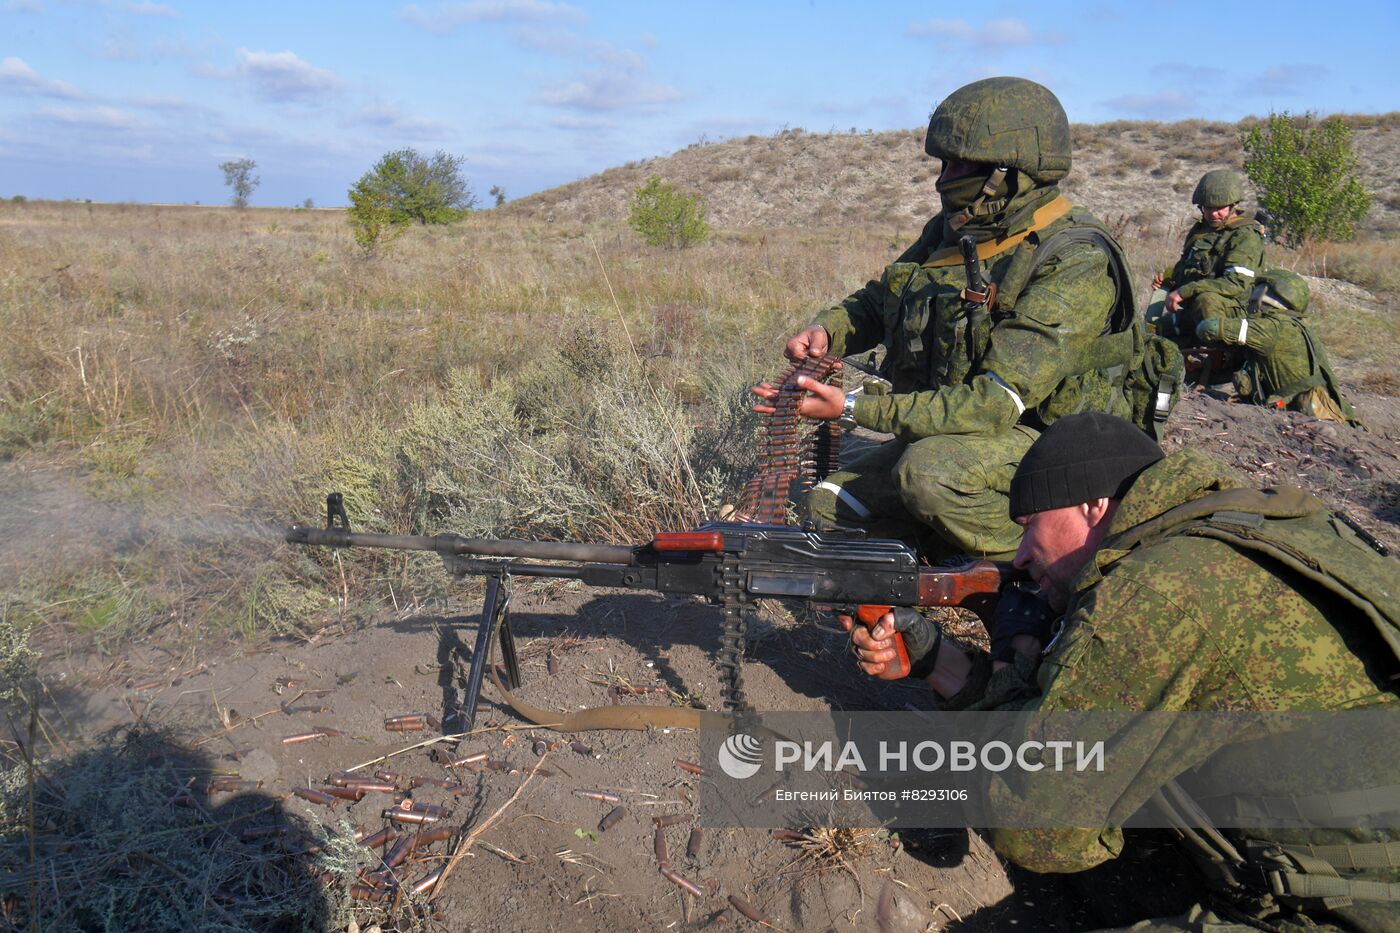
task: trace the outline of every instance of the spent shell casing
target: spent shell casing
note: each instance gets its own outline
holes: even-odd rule
[[[668,859],[668,854],[664,831],[663,827],[657,826],[654,830],[654,853],[659,866],[665,867],[669,864]]]
[[[442,873],[442,869],[437,869],[432,872],[413,884],[412,890],[414,894],[424,894],[431,890],[437,883]]]
[[[360,845],[367,848],[379,848],[395,840],[398,834],[392,827],[386,827],[361,841]]]
[[[357,802],[365,796],[366,790],[360,785],[352,785],[348,786],[338,787],[333,786],[320,788],[321,792],[327,795],[338,798]]]
[[[418,713],[410,713],[387,717],[384,720],[386,727],[393,724],[408,722],[423,722],[427,719],[426,714]]]
[[[598,791],[583,791],[575,790],[575,795],[596,801],[617,804],[621,803],[621,797],[615,794]]]
[[[551,650],[546,657],[546,665],[548,674],[552,676],[557,675],[560,667],[558,658]]]
[[[392,869],[403,863],[412,852],[414,847],[413,836],[406,835],[399,838],[383,857],[383,863],[386,868]]]
[[[673,870],[666,867],[661,867],[661,874],[670,881],[680,887],[688,893],[697,898],[701,897],[705,894],[702,889]]]
[[[686,853],[687,858],[692,859],[697,859],[703,839],[703,830],[698,827],[694,827],[691,831],[687,842]]]
[[[761,924],[769,924],[770,920],[766,914],[742,898],[736,895],[731,895],[727,898],[732,906],[748,919]]]
[[[360,882],[356,882],[350,886],[349,897],[354,900],[374,901],[381,899],[381,894],[373,886]]]
[[[685,814],[670,814],[662,816],[653,817],[654,824],[658,827],[666,827],[678,824],[690,818]]]
[[[422,720],[410,720],[410,721],[390,723],[386,722],[384,727],[387,731],[396,732],[420,731],[426,728],[426,722]]]
[[[771,838],[780,841],[790,842],[795,841],[801,841],[807,838],[803,833],[784,829],[775,829],[770,832]]]
[[[359,776],[343,771],[331,772],[327,777],[325,783],[337,787],[345,787],[360,780]]]
[[[489,752],[482,751],[467,755],[449,762],[447,767],[462,767],[485,762],[489,759]]]
[[[259,780],[233,779],[217,779],[207,784],[207,792],[211,794],[216,793],[231,793],[255,790],[262,787],[263,782]]]
[[[402,776],[397,772],[386,770],[376,770],[375,777],[382,781],[397,784]]]
[[[317,734],[328,737],[335,737],[342,736],[344,733],[340,730],[330,726],[322,725],[316,725],[312,728]]]
[[[590,757],[593,753],[593,748],[580,741],[571,741],[570,748],[578,754]]]
[[[300,798],[316,804],[329,807],[334,808],[338,802],[336,798],[321,791],[306,787],[293,788],[293,794]]]
[[[627,810],[621,806],[617,806],[602,818],[598,825],[599,831],[605,832],[621,820]]]
[[[412,837],[413,841],[413,851],[431,844],[449,839],[455,831],[448,827],[439,827],[425,832],[420,832]]]
[[[348,788],[357,788],[366,792],[378,792],[391,793],[398,790],[396,784],[388,782],[368,780],[356,781],[345,786]]]
[[[317,730],[309,732],[286,736],[281,740],[283,744],[294,744],[321,738],[327,737],[326,733]]]
[[[682,770],[695,775],[706,775],[705,769],[699,765],[692,762],[677,758],[675,761],[676,765]]]
[[[541,758],[548,750],[548,744],[542,740],[536,740],[532,746],[532,753]]]
[[[422,812],[392,808],[382,811],[383,818],[396,822],[411,824],[418,824],[436,822],[441,818],[438,816]]]

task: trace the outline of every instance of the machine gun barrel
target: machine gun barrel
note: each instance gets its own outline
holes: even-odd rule
[[[625,565],[633,562],[635,548],[628,546],[582,543],[469,538],[454,534],[424,535],[398,535],[364,532],[351,532],[336,528],[316,528],[292,524],[285,533],[285,540],[292,544],[346,548],[356,547],[436,552],[441,556],[479,556]]]

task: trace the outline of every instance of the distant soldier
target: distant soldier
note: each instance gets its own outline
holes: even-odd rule
[[[1303,318],[1310,302],[1310,290],[1304,278],[1288,270],[1276,269],[1263,273],[1252,292],[1246,316],[1239,318],[1213,318],[1202,321],[1196,328],[1196,337],[1204,344],[1244,348],[1245,362],[1235,376],[1235,387],[1242,398],[1274,408],[1298,411],[1321,419],[1359,425],[1354,409],[1343,399],[1321,339]]]
[[[801,415],[896,436],[817,485],[803,503],[804,513],[820,527],[844,526],[918,542],[929,555],[971,554],[1008,557],[1016,550],[1021,530],[1007,515],[1007,491],[1017,463],[1041,430],[1064,414],[1080,410],[1131,413],[1122,385],[1136,353],[1131,279],[1123,252],[1101,221],[1067,201],[1056,184],[1071,168],[1071,141],[1066,113],[1053,92],[1027,79],[997,76],[961,87],[936,107],[928,128],[924,150],[943,161],[936,185],[943,209],[926,224],[920,236],[882,275],[825,312],[789,340],[784,353],[793,361],[833,353],[843,356],[886,346],[882,375],[893,385],[889,394],[851,394],[807,380],[798,383],[811,392],[800,404]],[[971,277],[958,245],[964,236],[976,247]],[[754,389],[767,402],[778,390],[765,384]]]
[[[1191,200],[1200,209],[1201,219],[1187,234],[1182,256],[1169,276],[1158,275],[1152,282],[1153,289],[1166,289],[1162,318],[1156,323],[1160,334],[1190,339],[1201,320],[1242,316],[1258,273],[1263,267],[1265,247],[1263,229],[1252,213],[1240,212],[1238,205],[1244,198],[1244,185],[1237,172],[1219,168],[1202,175]]]

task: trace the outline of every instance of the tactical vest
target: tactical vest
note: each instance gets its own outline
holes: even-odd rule
[[[1385,655],[1382,662],[1391,669],[1385,689],[1400,695],[1400,564],[1379,542],[1343,516],[1330,514],[1320,500],[1293,486],[1262,490],[1234,488],[1200,497],[1110,538],[1103,547],[1128,550],[1178,535],[1213,538],[1247,553],[1263,556],[1284,568],[1284,577],[1295,574],[1327,589],[1369,622]],[[1330,910],[1358,901],[1400,902],[1400,884],[1343,877],[1343,873],[1367,869],[1400,868],[1400,841],[1324,845],[1288,844],[1246,839],[1240,849],[1223,837],[1177,782],[1170,782],[1152,801],[1168,817],[1210,878],[1229,889],[1301,906],[1319,903]],[[1367,816],[1379,812],[1400,811],[1400,783],[1385,786],[1283,799],[1289,814],[1304,820],[1311,814]],[[1230,798],[1237,812],[1268,814],[1280,806],[1280,799],[1240,795]]]
[[[888,350],[881,374],[891,382],[893,392],[902,393],[965,384],[981,372],[994,326],[1016,314],[1017,301],[1041,267],[1076,244],[1089,243],[1107,256],[1116,296],[1098,339],[1077,359],[1067,363],[1063,380],[1035,408],[1024,411],[1020,421],[1041,430],[1060,417],[1082,411],[1101,411],[1134,418],[1153,437],[1175,403],[1185,367],[1175,374],[1165,354],[1147,352],[1150,341],[1135,310],[1129,267],[1120,246],[1099,220],[1058,198],[1038,209],[1032,228],[1012,237],[978,244],[978,261],[984,278],[998,287],[991,306],[964,301],[963,290],[968,284],[962,258],[956,246],[938,250],[925,261],[894,263],[884,270],[883,343]],[[1044,237],[1041,230],[1065,215],[1073,225]],[[1151,364],[1150,389],[1142,369],[1145,361]]]
[[[1228,252],[1232,240],[1242,230],[1252,230],[1260,236],[1264,236],[1264,230],[1252,213],[1231,218],[1221,230],[1216,230],[1203,223],[1197,224],[1187,236],[1184,252],[1174,269],[1170,281],[1175,289],[1189,283],[1223,275],[1227,270],[1219,267],[1221,259]]]

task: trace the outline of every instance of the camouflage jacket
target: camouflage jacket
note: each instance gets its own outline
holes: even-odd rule
[[[1217,231],[1204,223],[1198,223],[1187,233],[1182,256],[1164,284],[1167,288],[1179,291],[1183,300],[1188,301],[1202,294],[1213,293],[1234,301],[1243,310],[1247,304],[1256,275],[1263,270],[1265,246],[1261,228],[1250,214],[1238,216],[1227,222],[1223,229]]]
[[[925,265],[938,250],[956,250],[957,235],[946,232],[942,213],[929,220],[919,239],[876,279],[815,319],[830,334],[832,351],[843,356],[884,344],[887,353],[884,372],[894,384],[891,395],[858,397],[853,415],[859,425],[909,441],[940,434],[997,434],[1023,421],[1039,428],[1059,415],[1082,409],[1130,414],[1110,380],[1082,360],[1093,352],[1114,307],[1116,291],[1106,254],[1095,244],[1073,243],[1015,287],[1010,283],[1031,266],[1034,246],[1060,230],[1100,224],[1088,213],[1076,209],[981,261],[983,276],[1000,285],[1004,297],[990,314],[982,307],[969,314],[959,294],[967,282],[961,260],[934,269]],[[1058,191],[1040,188],[1006,210],[1027,220],[1007,227],[1007,237],[1028,227],[1032,210],[1048,204]]]
[[[1394,709],[1399,701],[1371,632],[1341,600],[1217,539],[1173,535],[1126,552],[1113,549],[1113,536],[1209,492],[1247,485],[1241,475],[1198,452],[1184,449],[1144,471],[1120,503],[1104,545],[1079,575],[1061,629],[1038,665],[1025,658],[992,674],[985,654],[976,655],[968,686],[948,705],[976,709],[1147,711],[1312,711],[1371,708]],[[1124,844],[1120,827],[1075,829],[992,830],[992,840],[999,853],[1034,871],[1079,872],[1119,855]],[[1155,751],[1123,783],[1116,812],[1132,814],[1169,780],[1186,778],[1195,769],[1228,767],[1231,746],[1173,748],[1169,755],[1149,737],[1122,735],[1121,742],[1143,741]],[[1249,838],[1297,845],[1389,841],[1399,838],[1389,830],[1251,829]],[[1017,812],[1036,812],[1035,785],[996,775],[987,785],[987,805]],[[1358,902],[1344,914],[1362,930],[1400,930],[1400,906]],[[1348,748],[1344,758],[1400,784],[1394,748]],[[1379,881],[1400,882],[1400,869],[1370,873]],[[1258,794],[1287,793],[1286,788],[1258,787]]]
[[[1252,401],[1264,405],[1287,407],[1301,394],[1316,385],[1325,388],[1349,420],[1355,421],[1355,413],[1341,396],[1324,345],[1306,321],[1288,314],[1272,310],[1259,310],[1243,318],[1222,320],[1218,343],[1244,347],[1248,352],[1245,366],[1251,377]]]

